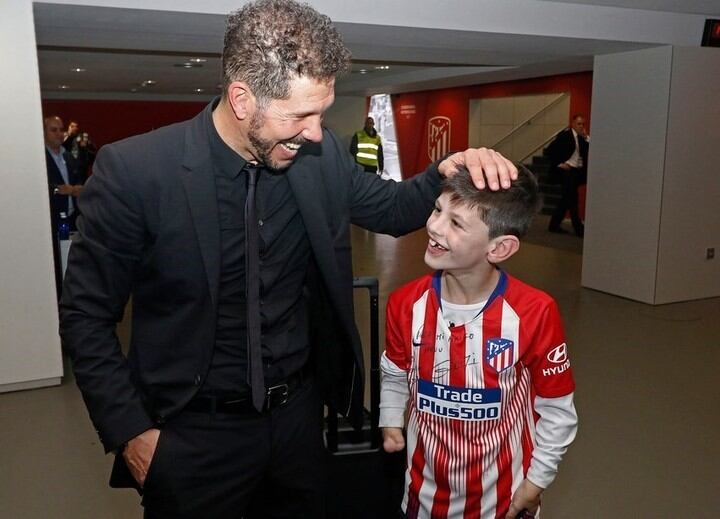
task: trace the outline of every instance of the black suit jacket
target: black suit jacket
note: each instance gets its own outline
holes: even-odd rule
[[[73,360],[75,376],[95,426],[107,451],[176,414],[193,398],[206,376],[214,342],[220,268],[220,238],[216,192],[207,131],[211,105],[194,119],[102,147],[83,195],[83,214],[78,223],[79,236],[71,249],[60,308],[62,339]],[[439,190],[440,177],[435,167],[400,184],[363,172],[333,134],[325,129],[322,143],[304,146],[292,166],[286,172],[307,230],[314,258],[306,293],[318,324],[311,323],[314,357],[325,396],[339,409],[347,413],[361,405],[363,396],[363,362],[358,332],[354,324],[350,224],[354,223],[373,231],[399,235],[423,226]],[[126,360],[114,331],[131,294],[133,299],[131,346]]]
[[[556,168],[570,158],[576,149],[576,145],[572,129],[568,128],[560,132],[545,150],[544,154],[548,157],[551,162],[552,167]],[[582,168],[583,172],[587,170],[587,162],[588,158],[589,144],[585,137],[578,135],[578,143],[580,147],[579,151],[583,164]]]

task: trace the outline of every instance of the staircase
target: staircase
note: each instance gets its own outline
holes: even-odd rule
[[[550,176],[550,163],[548,159],[541,155],[534,155],[529,163],[524,164],[536,177],[539,183],[539,187],[543,197],[543,206],[540,214],[549,215],[553,213],[561,197],[561,186],[552,182]]]

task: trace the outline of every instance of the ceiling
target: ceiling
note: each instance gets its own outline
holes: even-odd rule
[[[352,72],[340,78],[336,87],[337,95],[367,95],[380,92],[396,93],[591,70],[594,55],[634,50],[662,44],[699,44],[704,18],[720,17],[720,0],[464,0],[389,2],[382,24],[363,21],[348,3],[328,3],[323,10],[322,0],[310,3],[333,18],[353,54]],[[34,4],[41,88],[44,98],[205,100],[219,92],[221,47],[225,18],[223,14],[170,11],[160,0],[140,2],[126,1],[123,7],[67,4],[62,0]],[[143,9],[135,6],[156,4],[163,9]],[[476,22],[468,23],[463,11]]]

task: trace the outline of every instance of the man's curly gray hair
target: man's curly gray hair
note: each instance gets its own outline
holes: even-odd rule
[[[234,81],[245,81],[262,104],[272,99],[287,99],[290,95],[290,81],[295,77],[305,76],[317,80],[326,81],[349,69],[350,54],[339,33],[328,17],[319,13],[308,5],[289,0],[260,0],[248,4],[228,16],[223,49],[223,95],[226,95],[228,85]]]

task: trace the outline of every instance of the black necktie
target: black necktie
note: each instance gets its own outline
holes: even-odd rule
[[[260,287],[259,254],[259,236],[257,210],[255,199],[256,186],[259,168],[248,164],[245,169],[248,176],[248,184],[245,208],[245,244],[246,305],[247,313],[246,325],[247,333],[247,354],[248,368],[247,379],[251,388],[253,405],[259,411],[263,410],[265,398],[265,389],[261,345]]]

